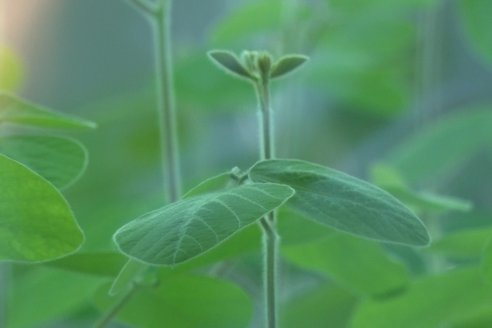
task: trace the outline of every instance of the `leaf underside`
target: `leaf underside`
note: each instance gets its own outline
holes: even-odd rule
[[[146,263],[157,265],[174,265],[191,259],[207,251],[221,243],[237,232],[256,221],[282,204],[293,195],[294,191],[289,186],[267,183],[243,185],[214,193],[185,199],[146,214],[132,221],[121,228],[114,234],[114,240],[121,251],[131,257]]]
[[[251,78],[251,74],[245,69],[236,55],[231,52],[223,50],[214,50],[207,53],[212,60],[216,64],[227,72],[239,77],[246,78]]]
[[[266,182],[286,184],[292,187],[296,192],[290,201],[288,205],[314,221],[333,227],[342,231],[363,237],[388,242],[421,246],[429,244],[430,238],[427,231],[420,219],[397,199],[381,189],[366,182],[338,171],[307,162],[296,160],[270,160],[257,163],[250,171],[250,178],[255,182]]]

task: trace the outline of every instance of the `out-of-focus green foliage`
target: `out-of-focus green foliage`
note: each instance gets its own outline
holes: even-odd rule
[[[486,60],[490,64],[492,61],[492,36],[489,32],[492,27],[492,23],[488,14],[492,11],[492,4],[490,1],[476,0],[460,0],[459,5],[460,13],[464,29],[468,37],[467,39],[473,47],[477,50],[478,54]]]
[[[375,300],[367,300],[361,304],[353,319],[351,327],[357,328],[362,327],[409,327],[432,328],[453,323],[469,316],[492,310],[492,298],[491,293],[492,287],[484,284],[477,269],[470,268],[458,270],[441,275],[426,277],[418,280],[410,287],[406,293],[400,296],[381,301]]]
[[[375,242],[361,239],[345,234],[337,233],[328,238],[314,243],[303,244],[289,247],[284,247],[282,253],[289,260],[301,267],[310,269],[320,272],[359,295],[380,297],[404,290],[409,281],[409,276],[404,265],[393,259]]]
[[[42,176],[53,184],[56,188],[66,188],[74,182],[81,176],[87,165],[88,159],[88,155],[84,146],[75,140],[65,138],[50,136],[19,135],[17,136],[0,137],[0,152],[25,165]]]
[[[186,275],[169,276],[155,289],[137,289],[135,297],[130,300],[121,313],[120,320],[133,325],[149,328],[157,328],[167,324],[172,327],[181,328],[197,327],[212,328],[230,327],[235,325],[246,326],[250,320],[252,307],[251,301],[242,289],[231,283],[207,277]],[[107,309],[115,302],[107,295],[108,285],[103,285],[96,296],[96,304],[103,309]]]

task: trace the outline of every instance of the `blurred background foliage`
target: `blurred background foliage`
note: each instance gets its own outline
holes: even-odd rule
[[[282,327],[488,327],[492,325],[491,246],[485,247],[492,236],[492,137],[492,18],[492,1],[481,0],[249,0],[179,0],[174,5],[174,54],[183,180],[187,189],[208,177],[238,166],[245,170],[258,159],[255,97],[248,85],[224,75],[210,64],[205,54],[208,49],[266,49],[274,54],[305,53],[312,59],[300,72],[273,85],[278,156],[314,161],[378,183],[420,213],[430,229],[434,243],[424,250],[380,244],[329,231],[301,221],[288,212],[280,219],[283,238]],[[11,327],[85,327],[97,317],[97,310],[107,304],[100,280],[111,281],[125,260],[116,253],[110,237],[117,228],[139,214],[161,205],[163,200],[153,71],[152,38],[147,22],[123,1],[0,0],[0,89],[14,92],[32,101],[95,121],[99,127],[94,132],[77,135],[89,149],[90,163],[82,180],[64,191],[87,237],[83,253],[42,267],[16,265],[9,289],[8,313]],[[217,302],[217,307],[228,307],[223,327],[258,326],[261,318],[259,305],[251,312],[249,301],[240,293],[202,277],[198,279],[182,274],[190,292],[172,299],[173,291],[156,291],[140,302],[132,302],[121,320],[150,328],[145,315],[158,315],[172,327],[209,327],[181,321],[182,316],[155,309],[163,304],[201,308],[200,296],[221,288],[244,307]],[[261,300],[259,232],[248,229],[187,267],[235,282],[255,300]],[[209,309],[213,315],[220,316],[226,311]]]

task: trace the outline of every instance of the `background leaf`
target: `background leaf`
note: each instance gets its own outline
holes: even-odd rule
[[[492,11],[492,4],[490,1],[476,0],[459,0],[459,6],[463,27],[468,36],[467,40],[478,53],[483,58],[490,64],[492,64],[492,37],[489,32],[492,28],[492,23],[488,14]]]
[[[25,165],[52,183],[58,188],[63,188],[69,186],[81,176],[87,166],[88,156],[86,149],[78,142],[74,140],[65,138],[50,136],[40,136],[26,135],[24,136],[16,136],[0,137],[0,152],[17,161]]]
[[[252,304],[245,292],[231,283],[210,278],[190,275],[177,275],[164,278],[158,288],[152,289],[140,289],[127,304],[118,317],[122,321],[143,328],[159,328],[165,326],[176,328],[191,328],[195,327],[212,328],[246,327],[251,317]],[[107,295],[109,285],[105,285],[98,292],[96,298],[96,304],[104,310],[116,301]]]
[[[453,271],[439,276],[431,276],[419,280],[403,295],[383,301],[369,300],[363,303],[355,314],[351,327],[355,328],[374,327],[382,328],[391,327],[411,328],[415,327],[428,328],[433,328],[452,323],[464,317],[479,313],[486,309],[492,311],[492,287],[484,285],[476,268]]]
[[[121,251],[130,256],[150,264],[165,265],[173,265],[186,261],[207,251],[279,206],[292,196],[293,191],[290,187],[276,184],[249,184],[219,192],[182,200],[144,215],[120,228],[115,234],[114,239]]]
[[[339,230],[364,237],[383,241],[414,245],[425,245],[429,243],[429,236],[426,229],[418,217],[395,198],[386,192],[366,182],[337,171],[314,164],[297,160],[270,160],[257,163],[250,171],[250,176],[253,181],[260,182],[274,182],[288,185],[295,189],[296,193],[289,202],[289,206],[318,222],[335,228]]]
[[[27,328],[43,326],[49,327],[53,327],[53,322],[58,322],[68,318],[76,312],[86,308],[94,293],[101,282],[98,277],[43,267],[37,267],[31,271],[16,275],[14,281],[11,282],[11,287],[14,292],[9,300],[8,313],[8,328]],[[90,325],[87,321],[84,326]]]
[[[0,206],[0,259],[31,262],[51,260],[66,255],[77,250],[85,239],[78,225],[68,204],[61,194],[47,181],[27,168],[6,156],[0,155],[0,190],[2,190]]]
[[[94,128],[97,126],[94,123],[65,114],[56,112],[28,102],[11,95],[3,93],[0,93],[0,123],[10,123],[30,126],[50,128]]]
[[[288,260],[302,267],[314,270],[324,274],[351,291],[355,293],[367,296],[382,297],[392,293],[402,291],[409,282],[409,275],[403,263],[398,262],[390,257],[381,246],[374,242],[350,236],[345,234],[336,233],[331,236],[315,243],[303,244],[299,246],[284,247],[281,252]]]

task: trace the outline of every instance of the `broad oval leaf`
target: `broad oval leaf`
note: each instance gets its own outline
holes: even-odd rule
[[[271,78],[275,78],[280,77],[289,73],[295,70],[308,61],[309,57],[303,55],[291,54],[292,55],[287,55],[280,58],[277,61],[273,66],[270,75]]]
[[[11,136],[0,138],[0,153],[4,154],[13,159],[25,165],[48,180],[58,188],[63,188],[67,187],[77,180],[82,174],[86,167],[88,158],[87,152],[83,145],[74,140],[65,138],[50,136],[25,136]]]
[[[223,69],[227,72],[239,77],[244,78],[251,79],[252,77],[248,71],[241,63],[238,57],[233,53],[229,51],[221,50],[213,50],[209,52],[208,51],[208,55],[213,62],[216,63],[219,68]]]
[[[318,165],[298,160],[270,160],[257,163],[250,171],[250,178],[255,182],[266,182],[286,184],[292,187],[296,192],[289,202],[290,206],[315,221],[358,236],[388,242],[420,246],[427,245],[430,240],[427,230],[419,218],[397,199],[381,189],[364,181],[335,170]]]
[[[218,245],[231,236],[278,207],[294,194],[293,188],[283,185],[267,183],[242,185],[223,191],[185,199],[146,214],[132,221],[121,228],[115,233],[114,240],[121,251],[130,257],[146,263],[157,265],[174,265],[191,259]]]
[[[8,260],[28,262],[34,262],[52,260],[69,254],[77,250],[84,240],[83,233],[78,225],[68,204],[59,191],[43,178],[21,164],[1,154],[0,156],[0,260]]]
[[[0,125],[3,123],[8,123],[47,128],[95,128],[96,124],[92,122],[69,115],[53,111],[38,105],[33,104],[6,93],[0,93]]]

